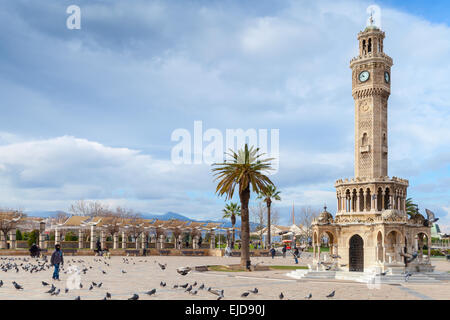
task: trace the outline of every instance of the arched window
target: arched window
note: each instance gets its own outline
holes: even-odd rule
[[[364,55],[366,52],[366,40],[363,40],[362,43],[362,51]]]
[[[372,40],[373,39],[369,38],[368,43],[368,53],[371,53],[372,51]]]
[[[368,138],[367,133],[364,133],[362,139],[362,146],[366,146],[368,143]]]

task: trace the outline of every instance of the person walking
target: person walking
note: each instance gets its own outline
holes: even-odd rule
[[[300,253],[299,254],[299,249],[296,247],[295,246],[293,254],[295,262],[295,264],[298,264],[298,260]]]
[[[287,246],[285,244],[282,249],[283,258],[287,258],[286,257]]]
[[[51,265],[55,266],[54,267],[54,271],[52,279],[56,280],[60,280],[59,277],[59,273],[60,265],[62,265],[64,264],[63,253],[59,244],[56,244],[55,246],[55,250],[52,255],[51,258]]]
[[[274,259],[276,252],[275,248],[273,246],[270,250],[270,251],[272,258],[273,259]]]

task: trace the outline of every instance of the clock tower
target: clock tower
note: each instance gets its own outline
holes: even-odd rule
[[[358,33],[359,54],[349,62],[352,73],[352,93],[355,109],[354,178],[338,179],[335,183],[337,202],[337,211],[335,217],[325,209],[312,223],[313,261],[317,268],[328,265],[331,270],[366,272],[389,272],[394,273],[408,271],[433,271],[430,259],[418,258],[414,261],[404,260],[405,253],[420,252],[416,256],[420,257],[420,253],[425,244],[431,247],[431,227],[420,213],[408,218],[406,205],[408,180],[388,176],[388,100],[391,88],[391,69],[393,62],[389,56],[385,54],[383,42],[386,34],[373,24],[372,16],[368,27]],[[326,256],[324,262],[320,253],[321,243],[324,236],[328,237],[331,261]]]
[[[386,34],[374,26],[370,26],[358,34],[359,48],[359,55],[355,58],[351,60],[350,67],[352,70],[352,94],[355,101],[355,165],[354,167],[355,177],[364,178],[379,178],[388,176],[388,140],[387,124],[388,100],[390,93],[390,74],[393,63],[392,59],[384,53],[383,46],[383,41]]]

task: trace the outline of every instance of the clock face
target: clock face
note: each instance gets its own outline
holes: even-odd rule
[[[360,82],[365,82],[369,79],[370,75],[370,73],[368,71],[364,71],[359,74],[359,78]]]
[[[390,82],[390,76],[389,72],[386,71],[384,74],[385,82],[388,83]]]

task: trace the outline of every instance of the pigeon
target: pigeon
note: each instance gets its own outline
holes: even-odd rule
[[[158,263],[159,267],[163,270],[165,270],[167,265],[168,264],[163,264],[165,265]]]
[[[198,293],[198,288],[197,290],[191,291],[190,294],[195,295]]]
[[[77,296],[74,300],[81,300],[80,297],[81,296]]]
[[[121,271],[123,274],[128,273],[126,271],[122,270]]]
[[[108,291],[106,294],[106,298],[110,299],[111,297],[111,295]]]
[[[194,286],[198,285],[197,284],[196,280],[193,285]]]
[[[92,284],[89,288],[89,290],[92,290],[93,288]]]
[[[44,286],[48,286],[50,284],[44,281],[42,281],[42,285]]]
[[[58,288],[57,290],[51,293],[51,295],[58,295],[60,293],[60,289]]]
[[[166,285],[166,283],[161,281],[160,284],[161,287],[165,287]]]
[[[177,268],[177,273],[178,273],[183,276],[187,275],[191,270],[190,268],[179,268],[178,270]]]
[[[97,287],[100,288],[101,288],[102,284],[102,282],[98,284]]]
[[[257,288],[254,288],[254,290],[250,290],[251,293],[257,294],[259,292]]]
[[[14,281],[12,282],[14,286],[17,290],[23,290],[23,287]]]
[[[304,298],[307,299],[311,299],[312,298],[312,294],[310,292],[309,295]]]
[[[192,290],[193,286],[191,285],[184,291],[186,292],[190,292]]]
[[[127,300],[138,300],[139,298],[140,297],[136,294],[133,294],[133,296]]]
[[[432,226],[433,223],[439,220],[439,218],[435,218],[435,214],[431,211],[427,209],[425,209],[427,216],[427,220],[426,218],[425,225],[428,226]]]
[[[241,297],[245,298],[246,297],[251,293],[249,292],[245,292],[241,294]]]
[[[189,284],[187,283],[183,285],[180,285],[180,287],[185,288],[187,288]]]
[[[378,275],[382,276],[386,276],[387,272],[383,272]]]
[[[178,285],[175,284],[173,287],[174,288],[178,288]]]
[[[102,273],[105,274],[106,274],[106,272],[102,270]]]
[[[205,287],[203,283],[199,288],[199,290],[203,290]]]
[[[97,283],[93,282],[92,281],[92,286],[97,286]]]
[[[1,279],[0,281],[0,287],[4,286],[3,285],[3,281]]]
[[[151,296],[152,295],[156,293],[156,289],[153,289],[147,292],[146,293],[146,294]]]
[[[280,293],[279,298],[280,300],[284,298],[284,297],[283,293]]]
[[[50,294],[54,292],[56,289],[56,288],[52,283],[52,288],[51,286],[50,290],[49,290],[45,293],[50,293]]]
[[[336,296],[335,295],[335,291],[333,291],[328,295],[325,297],[329,298]]]
[[[69,291],[69,289],[67,288],[65,288],[65,293],[68,293]]]

